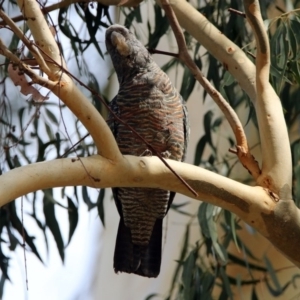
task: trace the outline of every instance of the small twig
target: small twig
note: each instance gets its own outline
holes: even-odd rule
[[[285,10],[281,8],[277,5],[275,5],[275,8],[281,12],[281,13],[285,14],[287,12]]]
[[[19,144],[20,142],[24,136],[24,135],[32,121],[38,116],[40,108],[40,104],[39,106],[37,106],[36,110],[22,130],[16,142],[12,143],[11,145],[7,146],[7,149],[9,149],[17,146],[18,142]]]
[[[170,56],[177,58],[179,58],[179,55],[176,53],[168,52],[164,51],[151,48],[147,48],[147,51],[148,49],[149,53],[154,54],[160,54]]]
[[[228,151],[231,153],[236,154],[239,152],[237,150],[233,148],[229,148]]]
[[[231,13],[237,14],[238,15],[244,18],[246,18],[246,14],[242,12],[232,8],[230,8],[227,10]]]
[[[62,156],[58,157],[61,158],[67,157],[65,156],[71,151],[79,144],[87,137],[91,134],[88,133],[87,134],[74,144],[66,151],[65,152]]]
[[[39,51],[38,50],[33,44],[25,35],[20,29],[4,11],[0,9],[0,16],[6,24],[22,41],[27,47],[32,54],[36,59],[42,71],[44,71],[46,74],[50,74],[50,70]]]
[[[197,80],[204,88],[223,112],[231,127],[235,135],[237,144],[236,148],[238,157],[240,161],[243,165],[250,173],[255,179],[259,176],[261,172],[257,162],[251,154],[248,145],[246,136],[241,123],[237,115],[230,105],[223,97],[211,84],[204,76],[195,63],[189,54],[186,46],[185,39],[178,21],[172,8],[168,0],[161,0],[162,6],[168,18],[178,44],[179,57],[185,65],[189,68],[191,72]]]
[[[250,51],[246,51],[246,53],[254,59],[256,59],[256,56],[252,53]]]
[[[1,38],[0,40],[0,54],[4,55],[6,57],[12,62],[16,64],[21,67],[22,71],[31,78],[33,82],[38,84],[44,87],[46,87],[51,91],[57,87],[57,83],[52,81],[37,74],[27,65],[20,59],[9,50],[4,44]]]

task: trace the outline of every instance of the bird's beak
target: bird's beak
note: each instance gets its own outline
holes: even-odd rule
[[[126,41],[125,37],[121,34],[115,31],[113,31],[110,37],[112,45],[116,48],[120,55],[125,56],[125,57],[129,55],[130,55],[130,48],[126,42]]]

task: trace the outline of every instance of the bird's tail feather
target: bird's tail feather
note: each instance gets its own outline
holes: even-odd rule
[[[148,245],[144,246],[136,245],[132,243],[131,232],[129,228],[125,226],[123,217],[121,217],[119,225],[114,256],[114,269],[116,273],[119,272],[133,273],[137,274],[141,276],[150,277],[157,277],[160,271],[161,259],[162,237],[162,219],[157,219],[153,228],[152,234]]]

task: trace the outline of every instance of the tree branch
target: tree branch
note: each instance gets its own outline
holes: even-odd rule
[[[128,155],[124,155],[122,159],[117,164],[98,155],[85,158],[64,158],[46,162],[36,163],[16,168],[4,174],[0,178],[0,204],[1,206],[18,197],[37,190],[42,189],[75,185],[83,185],[95,188],[120,187],[142,187],[159,188],[177,192],[198,200],[204,200],[218,206],[228,209],[255,226],[255,222],[259,222],[258,211],[268,213],[274,207],[275,203],[267,192],[261,188],[257,187],[250,187],[215,173],[196,166],[167,159],[168,164],[179,174],[198,192],[198,196],[196,196],[184,186],[180,180],[162,163],[158,157],[137,157]],[[264,225],[260,223],[259,227],[264,231]],[[18,189],[14,188],[17,182]],[[252,215],[252,210],[257,212]],[[86,169],[82,168],[83,163]],[[257,199],[264,199],[264,202]]]
[[[254,104],[256,100],[255,73],[256,75],[255,66],[249,59],[244,52],[244,51],[231,41],[221,32],[205,18],[206,17],[196,10],[191,4],[184,0],[171,0],[170,4],[181,26],[186,30],[211,54],[224,65],[227,66],[230,73],[237,81],[241,87],[248,95]]]
[[[117,6],[121,5],[122,6],[126,6],[130,7],[133,6],[137,6],[143,1],[141,0],[125,0],[127,1],[121,0],[97,0],[92,2],[97,2],[107,6],[115,5]],[[70,6],[72,4],[82,2],[82,0],[63,0],[59,2],[42,8],[41,10],[43,14],[46,14],[55,10]],[[13,18],[12,19],[13,22],[17,22],[21,21],[25,19],[26,20],[23,15],[20,15]],[[1,23],[0,21],[0,25],[6,24],[2,21]]]
[[[87,99],[77,87],[72,80],[63,70],[65,67],[65,63],[62,58],[55,40],[47,24],[38,4],[35,0],[18,0],[18,4],[25,18],[33,36],[36,44],[44,57],[50,71],[47,74],[50,80],[54,81],[56,84],[56,88],[52,90],[54,94],[60,98],[78,118],[88,130],[92,137],[98,150],[98,153],[107,158],[115,161],[120,160],[122,156],[111,131],[102,117],[91,103]]]
[[[257,162],[251,153],[249,148],[246,136],[241,123],[236,113],[229,104],[223,97],[211,84],[204,76],[195,63],[189,54],[186,46],[185,39],[179,24],[175,15],[170,5],[168,0],[161,0],[162,6],[168,18],[173,31],[177,41],[179,52],[179,57],[184,64],[189,68],[191,72],[197,80],[204,88],[223,112],[231,127],[234,133],[236,139],[237,145],[237,149],[236,153],[240,161],[243,165],[250,173],[254,177],[255,181],[261,173],[260,169]]]
[[[283,113],[283,109],[279,98],[269,82],[270,60],[270,53],[268,37],[264,26],[260,11],[259,2],[256,0],[245,0],[244,2],[247,19],[251,27],[254,32],[257,44],[256,65],[256,73],[257,101],[255,106],[258,122],[262,153],[262,173],[257,182],[261,185],[268,188],[278,195],[282,199],[291,199],[292,179],[292,163],[289,139]]]
[[[32,79],[33,83],[36,83],[42,86],[47,88],[51,91],[55,91],[57,88],[57,83],[47,79],[37,74],[27,65],[9,50],[4,44],[1,38],[0,41],[0,54],[4,56],[9,59],[13,63],[18,65],[22,71]]]
[[[117,164],[98,155],[85,158],[68,158],[32,164],[14,169],[0,176],[0,201],[1,206],[18,197],[37,190],[61,186],[82,185],[99,188],[114,187],[143,187],[158,188],[174,191],[195,199],[205,201],[231,211],[253,227],[272,242],[279,250],[300,268],[300,254],[298,247],[300,240],[300,214],[293,202],[282,201],[276,202],[269,191],[261,187],[250,187],[202,168],[173,160],[167,160],[168,164],[189,183],[198,194],[196,198],[157,157],[137,157],[125,155]],[[281,205],[281,215],[275,214],[274,209]],[[292,238],[294,247],[285,240]]]

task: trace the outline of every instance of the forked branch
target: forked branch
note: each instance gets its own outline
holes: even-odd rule
[[[228,67],[228,71],[237,81],[241,87],[248,95],[254,104],[256,100],[255,73],[255,66],[249,59],[242,49],[241,49],[234,43],[230,40],[217,28],[213,24],[209,22],[205,16],[196,9],[186,0],[171,0],[170,4],[181,26],[190,34],[213,56],[224,65]]]
[[[38,4],[35,0],[18,0],[18,4],[34,38],[36,47],[32,45],[30,49],[40,53],[47,65],[45,71],[49,79],[49,85],[52,81],[51,91],[67,105],[70,109],[80,120],[90,133],[96,145],[99,154],[108,159],[115,161],[122,159],[120,151],[112,134],[105,121],[91,103],[86,98],[74,83],[72,79],[63,71],[65,68],[65,63],[61,55],[56,42],[44,17]],[[47,79],[43,79],[45,82],[44,86],[47,86]],[[21,34],[13,27],[17,35]],[[26,70],[25,63],[22,64]],[[6,18],[6,22],[11,21]]]
[[[258,0],[245,0],[244,2],[247,19],[255,35],[257,45],[256,64],[256,76],[257,98],[255,106],[259,128],[259,132],[260,136],[262,153],[262,173],[257,182],[262,186],[268,188],[278,195],[282,199],[291,199],[292,173],[292,164],[290,146],[286,124],[284,119],[283,110],[280,100],[269,82],[270,60],[270,50],[269,43],[265,27],[262,19]]]
[[[42,71],[49,75],[50,71],[50,70],[45,61],[43,57],[39,51],[29,40],[21,30],[5,12],[1,9],[0,10],[0,16],[3,20],[4,24],[8,26],[16,35],[26,46],[35,58],[38,64]]]
[[[196,79],[204,88],[223,112],[231,127],[234,133],[236,139],[237,147],[236,153],[240,161],[243,165],[250,173],[256,180],[259,177],[261,173],[257,162],[251,153],[248,145],[246,136],[241,123],[236,113],[229,104],[224,98],[211,84],[204,76],[195,63],[188,52],[185,41],[185,39],[177,19],[170,4],[168,0],[161,0],[162,6],[165,11],[168,18],[178,44],[179,57],[182,61],[190,70]]]

